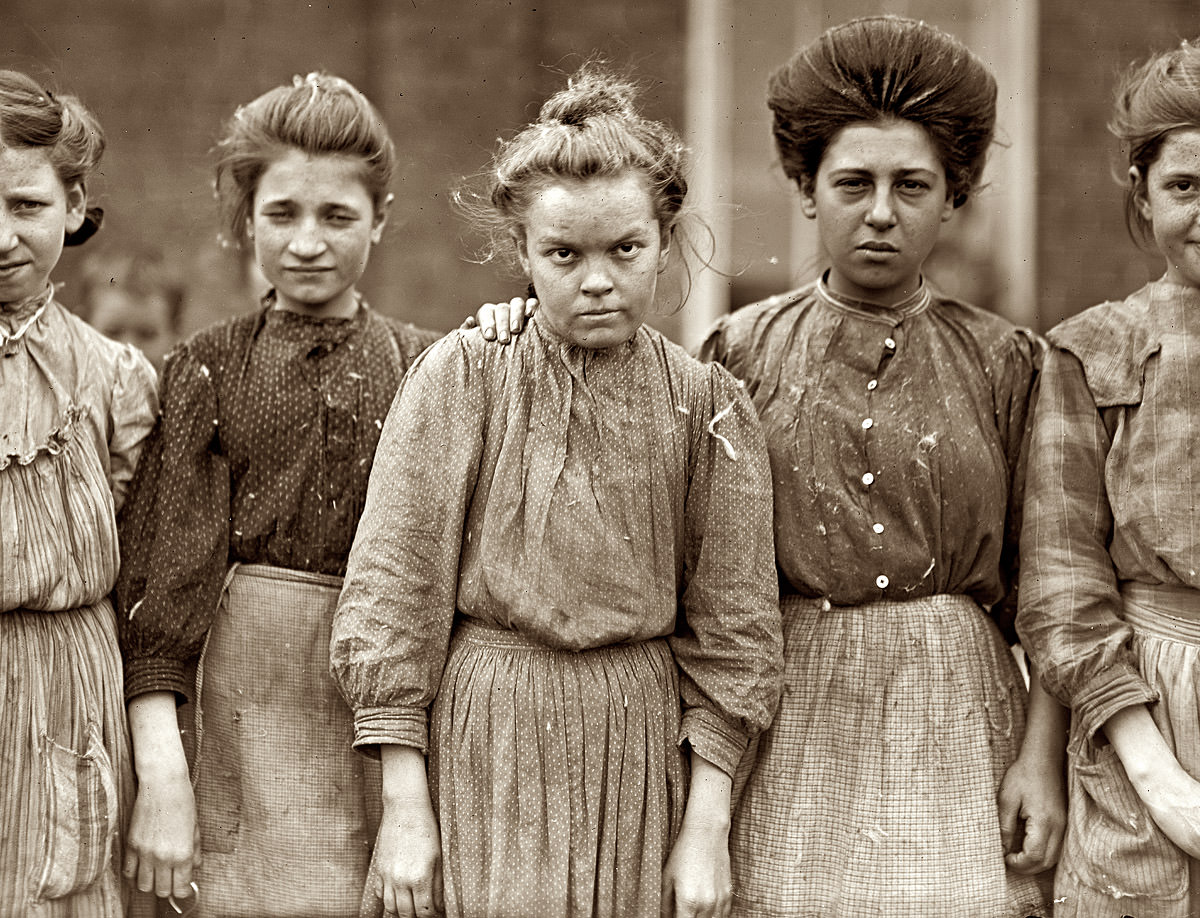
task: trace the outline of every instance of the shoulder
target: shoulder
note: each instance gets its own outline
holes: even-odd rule
[[[698,398],[702,403],[711,404],[714,400],[728,403],[731,399],[744,398],[744,384],[739,380],[724,366],[716,362],[706,362],[692,356],[682,347],[652,328],[643,325],[638,334],[646,346],[658,354],[674,381],[692,394],[693,404]]]
[[[72,344],[79,353],[87,355],[89,365],[111,375],[115,385],[145,385],[153,389],[157,375],[149,361],[141,351],[131,344],[116,341],[104,335],[53,299],[48,320],[56,326],[63,337]]]
[[[191,388],[195,385],[207,386],[217,384],[237,361],[245,355],[262,321],[261,309],[252,313],[227,319],[199,330],[175,346],[166,356],[163,373],[163,398],[167,399],[181,387]]]
[[[390,335],[399,347],[407,365],[411,363],[428,347],[443,337],[445,333],[420,328],[413,324],[370,309],[368,315],[370,324],[384,333]]]
[[[950,326],[973,343],[988,374],[993,376],[1006,373],[1016,366],[1030,373],[1040,368],[1046,348],[1046,341],[1030,328],[1016,325],[1003,316],[953,297],[935,293],[930,309],[936,320]]]
[[[1082,366],[1088,387],[1099,407],[1137,403],[1141,401],[1145,365],[1150,356],[1159,350],[1160,343],[1152,328],[1149,306],[1152,295],[1152,285],[1147,285],[1124,300],[1106,302],[1092,307],[1062,322],[1048,333],[1047,337],[1052,345],[1075,356]]]
[[[785,344],[802,318],[812,308],[816,284],[810,284],[739,308],[715,323],[698,350],[698,355],[702,360],[717,362],[727,367],[740,378],[748,378],[763,364],[769,354]]]

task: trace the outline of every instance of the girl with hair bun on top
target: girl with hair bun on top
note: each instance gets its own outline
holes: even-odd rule
[[[231,238],[252,251],[272,288],[255,311],[200,331],[169,354],[163,375],[162,414],[143,455],[120,522],[125,556],[118,589],[128,706],[140,784],[124,870],[141,888],[165,897],[190,897],[193,875],[204,916],[343,916],[357,914],[378,812],[378,771],[351,749],[352,719],[329,675],[329,628],[383,420],[405,370],[436,336],[370,310],[355,287],[386,224],[395,150],[377,110],[350,83],[318,72],[274,89],[236,110],[218,147],[217,187]],[[193,698],[196,715],[194,791],[175,718],[179,698]],[[199,672],[193,685],[188,664],[199,655]]]
[[[59,304],[50,276],[65,246],[83,242],[99,228],[100,211],[87,208],[87,185],[104,149],[104,135],[95,118],[75,96],[49,93],[23,73],[0,70],[0,393],[0,629],[0,682],[6,693],[0,708],[0,915],[105,918],[123,913],[127,899],[116,864],[134,794],[123,702],[116,619],[109,595],[118,571],[117,514],[156,408],[154,368],[135,348],[105,338]]]
[[[638,114],[629,85],[588,66],[543,105],[539,118],[498,149],[480,205],[538,293],[541,308],[512,347],[487,344],[478,330],[454,332],[423,355],[406,378],[384,428],[333,631],[333,670],[355,712],[356,746],[382,756],[384,809],[366,905],[398,916],[445,914],[456,918],[726,916],[729,906],[728,834],[731,776],[748,740],[766,726],[778,699],[781,644],[770,526],[770,482],[758,418],[734,379],[720,367],[702,365],[643,324],[675,242],[686,193],[682,145],[671,130]]]
[[[1200,408],[1193,393],[1200,375],[1194,357],[1200,350],[1200,45],[1185,43],[1128,69],[1121,80],[1110,128],[1128,150],[1127,221],[1132,234],[1151,238],[1166,261],[1166,274],[1123,299],[1089,308],[1048,332],[1051,347],[1042,375],[1029,469],[1019,630],[1050,690],[1072,708],[1069,754],[1069,824],[1055,891],[1059,918],[1193,918],[1200,915],[1200,557],[1197,529],[1197,436]]]

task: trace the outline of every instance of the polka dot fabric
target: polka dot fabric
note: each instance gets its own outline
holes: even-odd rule
[[[356,714],[356,745],[395,743],[428,748],[426,712],[437,695],[437,724],[429,768],[455,812],[487,814],[488,826],[443,833],[448,890],[484,877],[528,876],[524,914],[657,916],[658,884],[643,886],[643,872],[614,868],[615,876],[598,879],[606,864],[662,864],[662,832],[670,833],[670,806],[658,806],[671,749],[686,738],[694,751],[732,774],[749,738],[768,723],[777,700],[781,647],[765,450],[754,410],[736,382],[720,368],[702,365],[645,327],[625,344],[597,352],[565,344],[536,319],[512,348],[487,345],[477,331],[453,333],[425,354],[410,373],[386,423],[333,631],[333,670]],[[631,663],[624,651],[662,638],[680,682],[667,707],[683,710],[678,727],[663,731],[661,699],[646,706],[620,685],[625,677],[652,699],[655,666]],[[535,647],[476,646],[459,638],[447,669],[448,648],[456,623],[510,633]],[[546,797],[545,787],[561,787],[587,816],[577,818]],[[498,752],[488,768],[463,768],[463,748]],[[457,915],[510,915],[501,897]],[[619,824],[605,821],[619,789],[637,803],[623,800]],[[453,787],[447,788],[441,762],[453,764]],[[622,891],[615,899],[597,895],[609,883]],[[561,742],[574,729],[583,743]],[[562,857],[539,857],[551,844]],[[620,782],[604,776],[619,767]]]

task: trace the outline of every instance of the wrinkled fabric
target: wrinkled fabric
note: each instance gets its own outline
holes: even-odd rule
[[[0,706],[0,890],[0,914],[104,918],[121,912],[125,893],[117,859],[131,807],[133,780],[121,689],[121,669],[113,610],[107,598],[118,568],[116,511],[157,408],[154,370],[138,350],[106,339],[56,302],[49,288],[41,297],[0,310],[0,682],[10,694]]]
[[[382,423],[405,370],[436,335],[381,316],[364,306],[350,319],[315,318],[275,308],[269,296],[262,310],[204,329],[170,354],[164,372],[162,416],[148,442],[121,519],[123,566],[117,589],[128,697],[161,689],[191,696],[184,662],[198,654],[210,626],[227,568],[230,563],[260,563],[313,573],[342,575],[362,504]]]
[[[1041,349],[1039,339],[996,316],[923,288],[909,300],[889,309],[837,296],[820,282],[741,309],[718,323],[700,349],[700,357],[722,363],[744,383],[763,421],[773,473],[777,559],[786,590],[844,605],[964,592],[992,612],[1003,629],[1011,626],[1020,517],[1021,458],[1029,395]]]
[[[760,428],[752,407],[732,377],[717,367],[704,367],[653,331],[643,328],[627,343],[603,350],[579,349],[559,339],[536,318],[512,347],[487,345],[477,331],[453,333],[428,351],[409,374],[385,425],[334,628],[332,669],[356,715],[356,744],[400,743],[427,749],[427,709],[439,688],[455,615],[514,630],[551,648],[575,651],[667,636],[681,673],[682,733],[697,754],[732,773],[749,737],[767,725],[778,697],[781,644],[770,522],[770,488]]]
[[[1101,303],[1050,331],[1051,351],[1041,382],[1033,436],[1024,538],[1025,560],[1018,627],[1048,690],[1073,709],[1070,755],[1070,820],[1056,894],[1065,897],[1062,909],[1067,916],[1150,915],[1170,917],[1200,914],[1200,862],[1188,858],[1155,828],[1100,728],[1117,712],[1133,705],[1149,704],[1152,717],[1185,768],[1195,775],[1200,760],[1197,756],[1197,640],[1176,629],[1154,599],[1146,612],[1131,608],[1124,594],[1161,593],[1185,597],[1179,604],[1195,632],[1200,613],[1200,543],[1197,537],[1196,434],[1200,417],[1200,290],[1161,281],[1149,284],[1120,302]]]

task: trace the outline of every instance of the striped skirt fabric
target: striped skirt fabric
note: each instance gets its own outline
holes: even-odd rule
[[[118,856],[133,786],[124,708],[122,674],[113,609],[107,600],[96,605],[58,612],[13,611],[0,614],[0,683],[6,694],[0,705],[0,914],[8,918],[110,918],[123,914],[123,893]]]
[[[684,813],[687,767],[679,744],[680,708],[677,667],[664,639],[576,652],[551,650],[509,631],[466,622],[458,627],[432,714],[430,772],[431,790],[441,826],[447,918],[659,918],[662,870]]]
[[[1069,749],[1068,828],[1055,886],[1056,918],[1200,918],[1200,862],[1189,857],[1163,834],[1142,804],[1112,746],[1102,740],[1086,740],[1073,725]],[[1134,629],[1132,648],[1140,673],[1160,694],[1160,701],[1149,708],[1154,721],[1186,772],[1200,777],[1200,592],[1188,588],[1154,587],[1129,583],[1123,589],[1126,622]]]
[[[966,596],[941,595],[919,600],[832,608],[818,600],[787,598],[782,603],[785,645],[785,690],[775,722],[743,760],[730,842],[735,916],[742,918],[920,918],[938,914],[958,918],[1018,918],[1047,915],[1048,897],[1038,882],[1005,870],[996,797],[1001,779],[1017,755],[1023,735],[1026,692],[1013,657],[992,621]]]
[[[342,579],[263,565],[240,565],[232,570],[203,654],[198,676],[195,780],[203,859],[195,877],[200,891],[197,914],[206,918],[349,918],[358,914],[380,810],[378,765],[352,750],[352,715],[329,674],[330,629]]]

